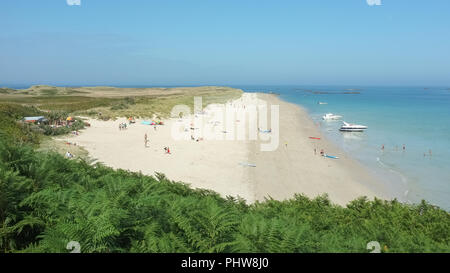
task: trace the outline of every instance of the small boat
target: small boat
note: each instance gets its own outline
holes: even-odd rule
[[[335,115],[331,113],[328,113],[326,114],[321,118],[324,120],[337,120],[343,117],[339,115]]]
[[[351,124],[344,121],[344,125],[340,128],[340,131],[351,132],[361,132],[368,128],[368,127],[363,125]]]
[[[325,157],[333,159],[339,159],[339,157],[330,155],[324,154],[324,158]]]
[[[318,102],[319,105],[324,105],[329,103],[323,102]]]

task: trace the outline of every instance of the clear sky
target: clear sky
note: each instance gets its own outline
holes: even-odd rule
[[[66,0],[0,0],[0,85],[23,84],[86,85],[200,85],[204,84],[227,85],[253,84],[374,85],[450,85],[450,0],[381,0],[381,5],[369,6],[366,0],[124,0],[81,0],[81,5],[68,5]]]

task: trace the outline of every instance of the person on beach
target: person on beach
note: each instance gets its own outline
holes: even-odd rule
[[[148,141],[148,137],[146,132],[144,138],[145,147],[147,147]]]
[[[314,147],[314,155],[318,154],[316,153],[317,151],[316,147],[315,149]]]
[[[325,150],[321,149],[320,154],[322,156],[324,156],[324,151]]]
[[[382,144],[381,149],[382,150],[384,151],[385,147],[384,144]]]

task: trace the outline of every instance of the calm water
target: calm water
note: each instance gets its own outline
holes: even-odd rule
[[[280,94],[282,99],[304,106],[308,111],[313,120],[317,123],[328,138],[340,146],[345,151],[371,169],[375,174],[383,177],[392,194],[401,201],[417,203],[424,199],[445,209],[450,211],[450,90],[447,86],[442,88],[396,87],[351,87],[353,90],[346,90],[350,87],[322,86],[235,86],[249,92],[272,92]],[[341,121],[323,121],[321,117],[326,113],[331,113],[342,115],[344,120],[351,123],[363,124],[369,127],[367,131],[362,133],[343,133],[339,132]],[[344,92],[358,92],[361,94],[341,94]],[[329,103],[319,106],[318,101]],[[401,149],[404,143],[407,150]],[[385,150],[380,149],[384,143]]]

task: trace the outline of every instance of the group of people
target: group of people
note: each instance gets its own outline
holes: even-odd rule
[[[322,148],[320,151],[320,155],[323,156],[325,155],[324,151]],[[314,154],[317,155],[317,148],[314,148]]]
[[[144,140],[145,148],[149,147],[148,146],[149,140],[147,133],[146,132],[144,136]],[[164,152],[167,154],[171,154],[170,149],[169,147],[164,147]]]
[[[432,156],[432,151],[430,148],[428,151],[428,156]],[[406,151],[406,146],[404,143],[402,146],[402,150],[405,151]],[[383,151],[385,150],[385,146],[386,145],[382,144],[381,149]],[[395,146],[395,150],[397,151],[399,150],[398,146]],[[427,156],[427,154],[425,151],[423,155],[424,157]]]
[[[66,142],[67,145],[71,145],[76,146],[78,145],[76,143]]]
[[[405,151],[406,151],[406,146],[404,143],[402,146],[402,150]],[[385,150],[385,146],[386,145],[382,144],[381,149],[383,152]],[[398,146],[395,146],[395,150],[398,151]]]
[[[120,123],[119,126],[119,130],[126,130],[127,128],[127,124],[125,123]]]
[[[197,138],[196,138],[191,134],[191,140],[193,141],[200,142],[198,141],[203,141],[204,140],[203,137]]]

